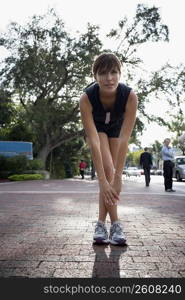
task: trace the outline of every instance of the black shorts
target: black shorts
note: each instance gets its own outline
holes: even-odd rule
[[[97,132],[103,132],[110,138],[118,138],[120,134],[121,129],[123,121],[124,120],[119,120],[115,122],[111,122],[108,124],[103,123],[99,122],[95,122],[95,127],[96,125]]]

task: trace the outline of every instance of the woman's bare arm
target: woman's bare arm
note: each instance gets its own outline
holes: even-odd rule
[[[87,137],[87,141],[90,148],[94,157],[93,163],[94,162],[97,173],[99,180],[106,180],[105,174],[104,172],[102,158],[100,150],[100,143],[98,134],[92,117],[92,107],[90,103],[86,94],[83,94],[80,99],[80,107],[81,117],[84,129]]]
[[[136,94],[132,91],[131,91],[127,102],[126,109],[124,116],[124,119],[119,138],[119,145],[117,157],[118,157],[115,168],[115,176],[122,176],[122,173],[125,162],[126,156],[128,149],[128,142],[132,132],[135,123],[136,117],[137,106],[138,102]]]

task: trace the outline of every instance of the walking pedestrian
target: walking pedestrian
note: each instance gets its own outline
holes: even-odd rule
[[[82,179],[84,179],[84,175],[85,169],[87,165],[82,159],[79,165],[79,167],[81,178]]]
[[[119,219],[118,214],[117,205],[119,201],[119,195],[121,191],[122,181],[122,173],[128,147],[128,142],[132,132],[135,123],[137,106],[137,96],[130,87],[120,82],[121,70],[121,64],[118,58],[112,53],[103,53],[96,58],[93,65],[93,74],[95,79],[94,83],[86,88],[80,99],[80,107],[82,123],[85,130],[87,142],[90,148],[99,183],[99,216],[95,228],[95,232],[93,238],[93,242],[98,244],[109,243],[116,245],[124,245],[126,242],[126,237]],[[109,237],[105,223],[108,212],[111,222],[110,234]]]
[[[165,191],[168,192],[174,192],[176,191],[172,189],[173,181],[172,179],[173,175],[173,171],[174,163],[173,161],[174,157],[172,149],[169,145],[171,141],[169,138],[167,138],[164,140],[164,144],[162,148],[162,158],[164,162],[163,163],[163,171],[164,181]]]
[[[140,164],[144,171],[145,179],[145,183],[147,188],[148,187],[150,183],[150,171],[153,164],[152,160],[152,156],[151,153],[148,152],[148,148],[146,146],[143,153],[141,153],[140,158]]]

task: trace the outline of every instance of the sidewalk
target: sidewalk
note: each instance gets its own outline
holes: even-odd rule
[[[146,189],[142,183],[133,179],[125,180],[118,211],[128,239],[128,246],[122,247],[110,246],[92,246],[92,236],[94,232],[94,226],[98,216],[98,183],[89,179],[82,180],[76,179],[35,181],[3,183],[0,184],[0,266],[0,277],[61,277],[65,278],[120,277],[158,277],[179,277],[185,277],[185,195],[182,191],[172,194],[163,192],[163,187],[156,184]],[[110,227],[109,218],[106,226]]]

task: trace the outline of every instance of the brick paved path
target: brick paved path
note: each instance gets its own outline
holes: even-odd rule
[[[185,197],[184,193],[168,194],[159,191],[158,187],[146,189],[137,182],[126,180],[124,186],[119,207],[119,214],[128,239],[128,246],[123,247],[109,246],[92,246],[92,236],[94,232],[94,226],[97,219],[98,199],[98,188],[97,181],[74,179],[67,180],[33,181],[26,182],[0,183],[0,277],[56,277],[72,278],[87,277],[158,277],[185,277]],[[109,219],[106,226],[110,227]]]

